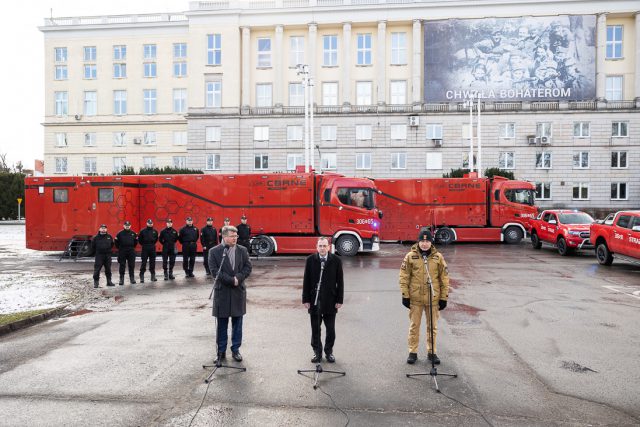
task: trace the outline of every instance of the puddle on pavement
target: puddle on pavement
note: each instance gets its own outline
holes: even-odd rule
[[[449,303],[445,311],[443,311],[441,315],[445,318],[447,322],[453,325],[460,325],[464,324],[468,325],[473,324],[480,324],[479,313],[485,310],[468,305],[456,303]]]
[[[561,366],[561,368],[577,373],[583,373],[592,372],[596,373],[599,372],[588,367],[583,366],[573,361],[562,361]]]

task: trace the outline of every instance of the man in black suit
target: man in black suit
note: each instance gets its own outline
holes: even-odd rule
[[[322,361],[321,323],[324,322],[326,331],[326,338],[324,348],[327,361],[331,363],[336,362],[333,353],[333,348],[335,340],[335,320],[338,309],[343,305],[344,285],[342,264],[340,258],[333,254],[329,253],[329,243],[327,237],[320,237],[317,242],[317,253],[309,256],[306,261],[303,284],[302,302],[309,312],[312,332],[311,345],[314,351],[314,356],[311,361],[316,364]],[[321,278],[320,292],[317,305],[314,305],[316,296],[316,288]]]
[[[233,359],[239,362],[243,360],[239,350],[242,340],[242,327],[243,317],[246,312],[246,294],[245,279],[250,275],[252,268],[247,249],[237,244],[238,235],[236,227],[225,225],[222,229],[222,236],[223,242],[210,250],[208,261],[211,272],[214,277],[222,264],[222,267],[214,284],[213,309],[212,315],[217,318],[217,331],[216,335],[217,351],[217,360],[224,360],[226,356],[226,351],[228,340],[228,330],[229,316],[232,320],[232,342],[231,347]]]

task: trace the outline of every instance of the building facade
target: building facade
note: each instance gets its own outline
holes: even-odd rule
[[[46,72],[45,162],[47,174],[111,173],[124,165],[136,167],[173,165],[226,174],[293,170],[304,161],[304,103],[313,99],[313,123],[310,134],[315,169],[369,177],[439,177],[453,169],[468,167],[471,141],[476,149],[473,160],[483,169],[494,167],[511,170],[517,178],[537,183],[539,206],[614,210],[639,207],[640,182],[640,16],[636,2],[532,1],[425,2],[402,0],[280,0],[192,2],[184,14],[55,19],[45,22]],[[471,124],[468,100],[475,100]],[[309,97],[305,96],[305,77],[309,77]]]

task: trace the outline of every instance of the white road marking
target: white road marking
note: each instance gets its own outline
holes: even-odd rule
[[[603,287],[613,291],[627,295],[634,298],[640,299],[640,290],[632,291],[629,290],[629,288],[633,289],[635,288],[627,287],[623,287],[621,288],[625,290],[619,290],[620,287],[610,286],[601,286]]]

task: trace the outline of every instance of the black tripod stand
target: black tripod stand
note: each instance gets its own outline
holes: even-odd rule
[[[325,262],[321,262],[321,267],[320,276],[316,288],[316,293],[314,305],[317,316],[317,337],[320,342],[321,330],[321,323],[322,319],[321,314],[321,301],[319,297],[320,291],[322,284],[322,279],[325,266]],[[314,379],[313,388],[314,390],[318,388],[318,381],[321,373],[328,373],[335,374],[338,376],[345,376],[346,372],[342,371],[324,370],[320,362],[318,362],[314,370],[297,370],[297,373],[303,375],[312,372],[314,373]],[[320,353],[321,355],[321,348]]]
[[[238,367],[222,364],[222,362],[219,355],[218,355],[215,360],[213,365],[202,365],[203,369],[214,368],[203,382],[208,383],[212,380],[211,379],[216,372],[219,368],[223,368],[236,370],[242,372],[246,371],[246,367]],[[209,298],[210,299],[212,298],[214,291],[216,285],[224,262],[227,256],[228,249],[229,248],[225,247],[219,268],[214,279],[213,286]],[[216,327],[217,325],[217,319],[216,321]]]
[[[429,375],[433,380],[437,392],[440,393],[437,381],[437,376],[443,376],[457,378],[457,374],[445,373],[439,373],[435,365],[435,344],[434,337],[433,300],[433,286],[431,277],[428,268],[427,257],[423,255],[424,265],[427,276],[429,288],[429,330],[431,345],[431,368],[429,372],[425,373],[421,373],[405,374],[408,378],[412,377]]]

